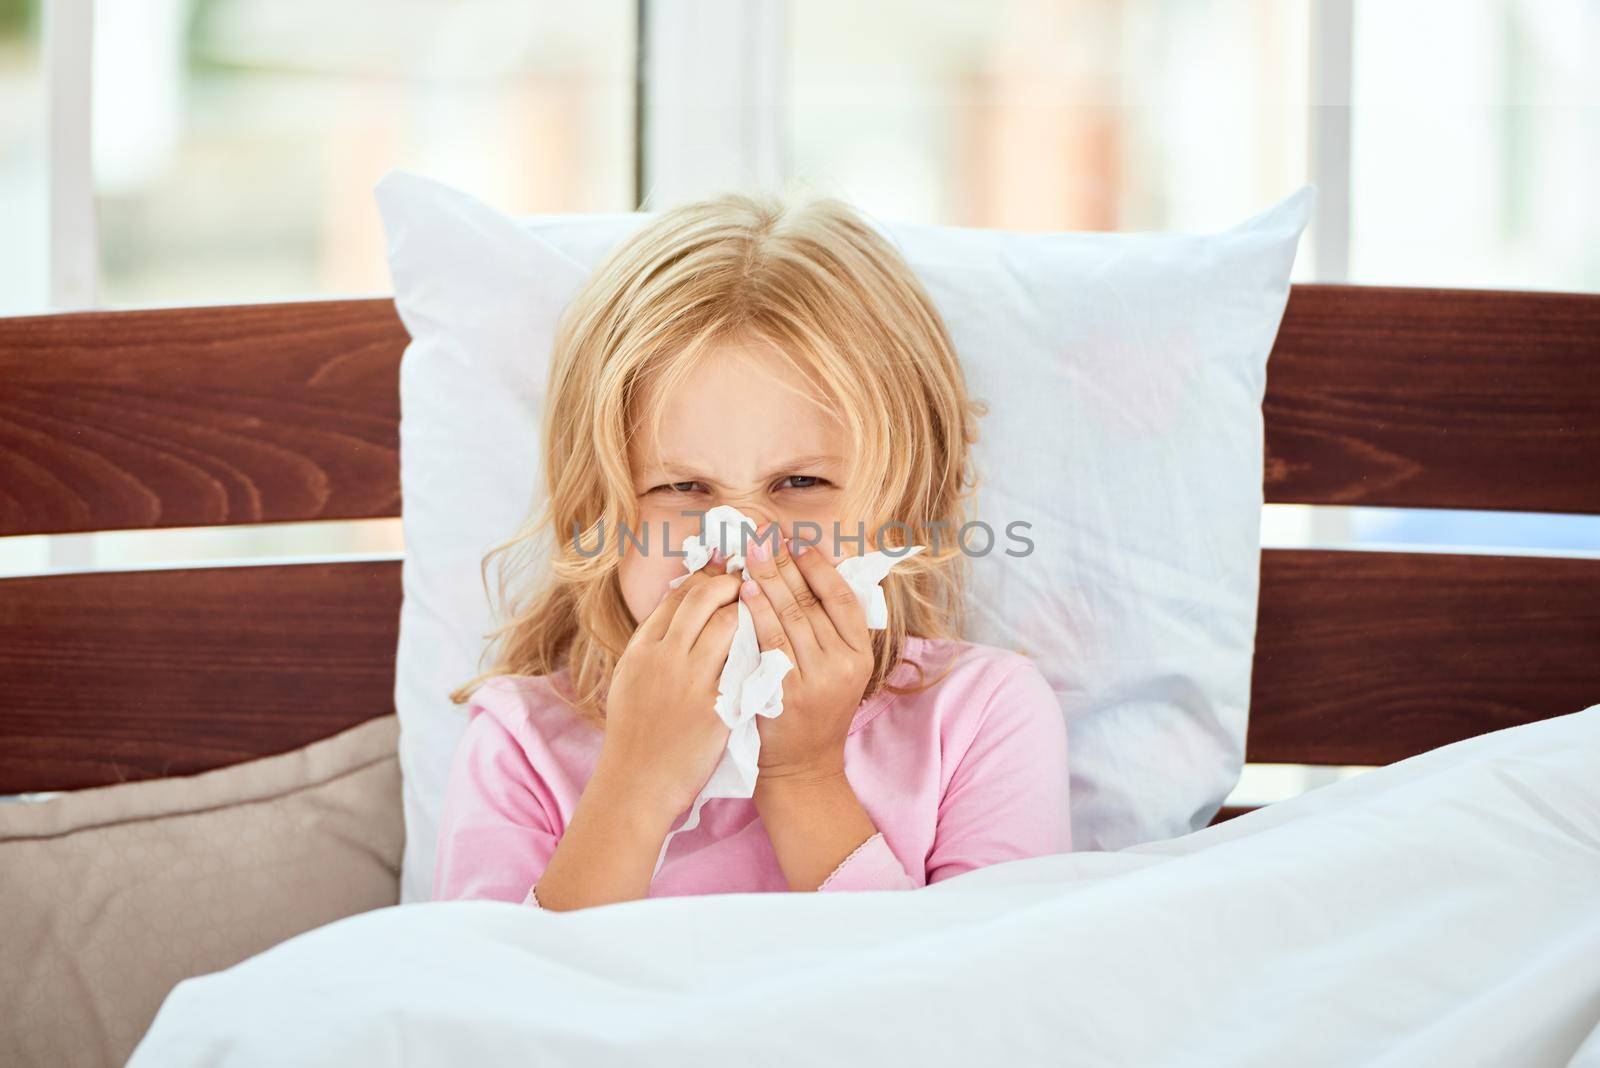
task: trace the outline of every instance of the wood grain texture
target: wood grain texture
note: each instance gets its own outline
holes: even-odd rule
[[[392,711],[401,585],[398,561],[95,573],[0,580],[0,793],[77,788],[160,776],[188,774],[292,749]]]
[[[75,787],[202,770],[297,747],[391,710],[400,590],[399,563],[352,563],[51,576],[0,581],[0,793]],[[1248,758],[1256,763],[1385,764],[1476,734],[1567,713],[1600,702],[1600,560],[1287,550],[1268,550],[1264,558]]]
[[[1577,711],[1600,702],[1600,560],[1452,554],[1295,550],[1266,550],[1263,557],[1247,759],[1252,762],[1333,765],[1384,765],[1466,737]]]
[[[390,299],[225,306],[0,318],[0,535],[336,518],[390,517],[399,513],[397,365],[408,338]],[[1342,286],[1295,286],[1267,369],[1265,497],[1271,502],[1600,512],[1600,295]]]
[[[1342,286],[1295,286],[1267,369],[1265,496],[1268,502],[1600,513],[1600,295]]]
[[[66,314],[0,319],[0,535],[390,516],[398,515],[398,363],[408,338],[390,299],[371,299]]]

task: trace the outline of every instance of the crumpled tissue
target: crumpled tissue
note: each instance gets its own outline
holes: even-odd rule
[[[659,872],[673,837],[697,827],[703,803],[713,798],[747,798],[753,796],[758,773],[760,739],[756,716],[775,717],[782,713],[782,680],[794,665],[782,650],[760,651],[752,616],[742,600],[737,603],[737,626],[719,682],[714,711],[731,730],[727,744],[712,775],[693,802],[687,821],[665,838],[651,876]],[[740,570],[745,579],[752,577],[745,563],[741,531],[748,526],[751,540],[758,532],[756,523],[731,506],[717,506],[705,512],[703,534],[682,541],[686,573],[670,581],[674,588],[708,563],[714,549],[720,549],[726,558],[725,573]],[[925,548],[918,544],[894,556],[878,550],[840,560],[835,567],[862,604],[869,629],[882,629],[888,625],[888,607],[881,583],[893,566]]]

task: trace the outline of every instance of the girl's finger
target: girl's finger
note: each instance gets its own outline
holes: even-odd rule
[[[738,621],[738,603],[729,603],[715,610],[689,651],[689,660],[699,665],[699,670],[702,680],[715,684],[727,659]]]
[[[686,574],[685,580],[674,587],[666,589],[657,605],[639,626],[635,636],[640,640],[660,641],[664,638],[676,613],[687,595],[700,584],[724,574],[725,558],[718,549],[703,568],[696,572]]]
[[[779,573],[792,595],[809,609],[813,604],[815,598],[804,578],[794,565],[788,539],[782,538],[780,529],[778,539],[773,546],[773,559],[778,568]]]
[[[711,617],[719,608],[733,603],[737,598],[740,581],[739,575],[718,575],[684,583],[685,587],[694,587],[679,599],[678,606],[661,640],[679,649],[686,655],[700,637]]]
[[[800,570],[791,552],[788,539],[780,542],[773,555],[780,575],[797,602],[803,606],[813,634],[819,647],[826,649],[843,643],[837,636],[835,627],[823,606],[818,592],[809,583],[806,577]]]
[[[834,632],[842,643],[858,653],[871,649],[871,641],[866,622],[865,607],[825,554],[814,547],[802,545],[799,552],[793,557],[796,566],[814,592]]]
[[[811,624],[810,611],[815,605],[815,599],[801,581],[805,600],[797,596],[781,572],[779,562],[773,550],[773,538],[757,539],[746,554],[746,566],[752,578],[757,582],[775,614],[792,648],[790,659],[803,670],[819,647]],[[792,561],[788,566],[793,570]]]
[[[757,582],[753,580],[744,580],[740,590],[740,598],[750,612],[759,648],[762,652],[777,650],[783,651],[792,663],[796,663],[796,654],[774,609]]]

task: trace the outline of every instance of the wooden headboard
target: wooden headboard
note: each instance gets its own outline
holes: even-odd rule
[[[399,513],[397,368],[407,337],[390,300],[371,299],[0,318],[0,536],[394,516]],[[208,769],[299,746],[391,710],[401,577],[396,560],[51,575],[0,580],[0,793],[73,788]],[[1269,502],[1600,513],[1600,295],[1298,285],[1293,291],[1268,370],[1265,497]],[[1600,559],[1498,555],[1265,549],[1248,753],[1251,762],[1382,764],[1483,732],[1578,710],[1600,700]]]

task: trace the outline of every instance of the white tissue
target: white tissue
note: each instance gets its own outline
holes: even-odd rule
[[[760,651],[751,614],[742,600],[737,603],[737,626],[719,682],[714,710],[730,729],[727,745],[712,775],[693,802],[688,819],[664,840],[651,876],[659,872],[673,836],[697,827],[704,802],[712,798],[747,798],[753,796],[758,773],[760,738],[755,716],[777,717],[782,711],[782,680],[794,665],[781,650]],[[706,565],[713,549],[720,549],[726,557],[725,573],[740,570],[744,578],[751,578],[740,549],[745,544],[740,533],[747,526],[751,540],[758,534],[756,524],[732,506],[716,506],[705,513],[703,535],[682,541],[686,572],[669,583],[674,588]],[[887,601],[880,584],[894,565],[924,548],[919,544],[893,557],[879,550],[840,560],[835,567],[864,607],[868,628],[883,629],[888,623]]]

